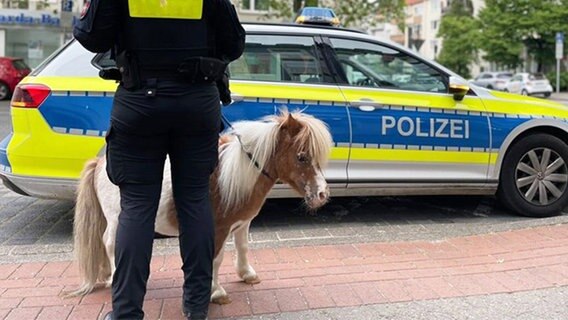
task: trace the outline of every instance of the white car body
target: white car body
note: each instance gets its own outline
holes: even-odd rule
[[[472,82],[476,85],[489,89],[494,90],[504,91],[509,80],[514,74],[510,72],[501,71],[503,72],[483,72],[478,75]]]
[[[551,94],[553,89],[549,81],[543,74],[535,73],[517,73],[507,82],[505,90],[509,92],[514,93],[525,95],[537,95],[541,94],[548,98]]]

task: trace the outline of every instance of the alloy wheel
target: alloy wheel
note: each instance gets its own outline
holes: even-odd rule
[[[568,166],[562,157],[556,152],[549,148],[535,148],[526,153],[517,164],[515,175],[517,189],[524,199],[532,204],[542,206],[549,205],[559,199],[564,193],[568,184]]]

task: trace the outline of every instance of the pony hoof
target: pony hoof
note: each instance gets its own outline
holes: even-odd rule
[[[223,305],[231,303],[231,300],[228,295],[224,295],[226,296],[222,296],[214,298],[211,299],[211,302],[216,304]]]
[[[256,275],[255,275],[251,277],[244,277],[243,279],[246,284],[259,284],[261,282],[260,278]]]

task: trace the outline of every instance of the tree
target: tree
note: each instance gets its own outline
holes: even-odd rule
[[[523,64],[522,52],[525,47],[528,55],[537,61],[537,71],[546,72],[549,66],[554,65],[555,32],[563,32],[568,33],[568,0],[487,0],[485,8],[480,12],[479,17],[481,28],[480,46],[486,52],[485,59],[492,62],[514,68]]]
[[[294,6],[293,8],[294,12],[298,12],[300,8],[304,7],[302,6],[309,7],[317,7],[318,5],[318,0],[303,0],[305,1],[299,0],[294,0]]]
[[[473,8],[471,0],[456,0],[451,3],[450,7],[442,18],[439,31],[438,36],[443,38],[442,50],[437,58],[439,62],[455,72],[466,78],[470,78],[470,64],[477,60],[477,53],[478,49],[477,40],[479,36],[479,24],[473,16]]]
[[[291,20],[296,12],[303,6],[318,6],[332,8],[338,17],[343,27],[354,27],[364,29],[385,21],[398,21],[400,28],[404,23],[404,12],[405,0],[306,0],[302,1],[298,0],[270,0],[270,12],[266,16],[270,18],[282,18],[286,20]]]

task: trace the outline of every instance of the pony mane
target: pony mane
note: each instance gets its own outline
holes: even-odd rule
[[[332,143],[332,138],[325,123],[309,115],[298,112],[289,113],[283,110],[280,115],[266,117],[261,121],[241,121],[233,124],[234,132],[229,132],[240,136],[220,146],[218,183],[221,201],[221,209],[225,214],[231,208],[241,207],[251,196],[256,182],[261,172],[247,156],[243,149],[250,154],[262,169],[274,154],[277,146],[278,136],[281,129],[290,115],[303,126],[293,141],[293,149],[308,152],[317,166],[323,168],[327,163]]]
[[[283,124],[290,115],[297,121],[301,123],[302,127],[300,131],[295,137],[293,144],[295,150],[307,152],[312,158],[313,163],[320,168],[324,168],[327,164],[333,141],[327,125],[322,121],[310,115],[299,112],[292,112],[282,111],[280,115],[268,117],[281,124]]]
[[[274,122],[242,121],[233,124],[234,132],[233,133],[238,134],[240,138],[235,138],[231,141],[221,146],[219,157],[219,173],[218,182],[221,200],[221,209],[226,213],[229,208],[240,207],[251,195],[257,180],[260,174],[260,170],[255,167],[253,161],[250,160],[243,150],[249,152],[262,169],[274,152],[276,145],[279,128],[278,124]]]

